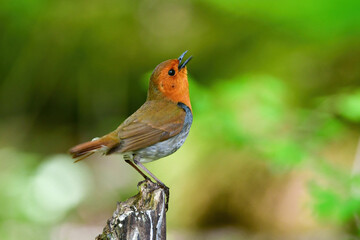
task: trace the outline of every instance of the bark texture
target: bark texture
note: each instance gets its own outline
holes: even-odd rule
[[[104,228],[103,233],[96,237],[96,240],[154,240],[166,240],[166,223],[165,192],[160,186],[155,183],[148,181],[143,181],[138,184],[139,188],[139,193],[136,195],[123,202],[118,202],[117,208],[110,219],[108,219],[107,224]]]

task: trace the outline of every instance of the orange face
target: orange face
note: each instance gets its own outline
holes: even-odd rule
[[[151,100],[164,98],[168,99],[177,103],[181,102],[187,105],[191,110],[191,105],[189,96],[189,92],[186,66],[179,69],[179,59],[172,59],[163,62],[158,65],[153,72],[151,76],[150,81],[148,96],[148,100]]]

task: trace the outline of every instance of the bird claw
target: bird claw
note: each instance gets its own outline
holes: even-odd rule
[[[145,179],[139,182],[138,181],[137,187],[139,188],[142,184],[146,182],[150,182],[153,183],[150,178],[146,177]]]

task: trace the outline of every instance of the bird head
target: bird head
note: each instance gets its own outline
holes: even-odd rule
[[[164,99],[172,101],[176,103],[181,102],[187,105],[191,110],[191,106],[189,94],[189,90],[186,64],[191,60],[192,56],[187,59],[188,60],[183,61],[184,56],[187,52],[186,50],[179,58],[175,59],[170,59],[163,62],[156,66],[151,76],[150,81],[148,93],[148,100],[159,100]]]

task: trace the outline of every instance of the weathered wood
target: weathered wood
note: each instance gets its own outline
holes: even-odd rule
[[[158,184],[148,181],[143,181],[138,184],[139,188],[139,193],[123,202],[118,202],[117,207],[113,215],[107,222],[102,234],[97,236],[96,240],[141,240],[162,240],[166,239],[166,220],[165,197],[165,192]]]

